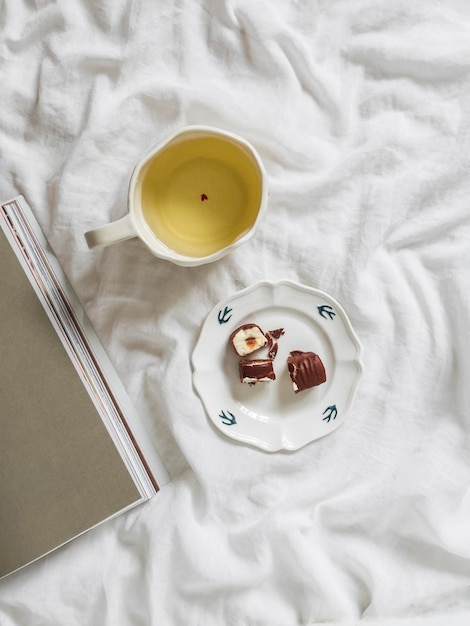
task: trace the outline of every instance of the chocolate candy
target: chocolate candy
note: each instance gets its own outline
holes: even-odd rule
[[[305,352],[298,350],[290,352],[287,362],[288,369],[293,385],[294,390],[296,394],[304,390],[320,385],[326,381],[326,374],[324,366],[319,356],[313,352]]]
[[[273,367],[273,363],[272,359],[241,359],[239,363],[240,382],[247,383],[253,385],[259,382],[268,382],[276,379],[275,373]]]
[[[278,350],[278,340],[285,332],[283,328],[279,328],[274,330],[268,331],[266,333],[268,343],[267,344],[269,348],[268,355],[269,358],[273,359],[276,357]]]
[[[234,330],[230,336],[230,342],[235,352],[240,356],[245,356],[252,353],[266,345],[268,343],[268,339],[259,326],[255,324],[251,323],[249,324],[245,324]]]

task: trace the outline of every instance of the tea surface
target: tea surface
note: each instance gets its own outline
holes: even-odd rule
[[[261,194],[258,169],[252,159],[237,146],[223,139],[205,137],[183,141],[167,147],[151,161],[142,180],[141,188],[143,213],[148,224],[157,237],[167,246],[176,252],[187,256],[200,257],[213,253],[231,244],[251,227],[257,216]]]

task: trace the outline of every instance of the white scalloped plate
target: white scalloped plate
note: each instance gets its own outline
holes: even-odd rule
[[[285,280],[276,283],[262,282],[242,290],[216,305],[205,320],[196,346],[192,355],[193,385],[203,404],[209,418],[216,427],[228,437],[270,451],[295,450],[314,440],[329,434],[343,422],[350,407],[363,370],[361,358],[362,347],[343,308],[334,298],[319,290]],[[283,327],[286,333],[279,340],[279,349],[274,361],[276,380],[251,386],[240,382],[238,368],[238,357],[228,343],[231,332],[241,325],[250,322],[256,323],[265,331]],[[286,359],[291,350],[314,351],[322,358],[327,375],[327,381],[321,385],[295,394],[287,368]],[[252,357],[264,356],[262,349]]]

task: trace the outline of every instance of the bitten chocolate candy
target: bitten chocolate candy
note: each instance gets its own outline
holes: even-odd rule
[[[245,356],[261,348],[267,344],[268,340],[264,333],[258,325],[251,323],[249,324],[245,324],[234,330],[230,336],[230,342],[236,353],[240,356]]]
[[[313,352],[305,352],[298,350],[290,352],[287,362],[288,369],[293,385],[295,394],[326,382],[326,374],[324,366],[319,356]]]
[[[266,334],[269,349],[268,354],[268,358],[273,359],[276,357],[278,350],[278,340],[285,332],[283,328],[280,328],[269,331],[267,331]]]
[[[253,384],[260,382],[268,382],[276,379],[275,373],[273,367],[273,363],[272,359],[242,359],[239,363],[240,381],[244,383]]]

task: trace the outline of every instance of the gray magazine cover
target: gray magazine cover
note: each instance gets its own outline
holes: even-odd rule
[[[152,497],[168,480],[168,476],[105,352],[24,198],[20,196],[0,207],[0,439],[0,578],[39,558],[100,523]]]

